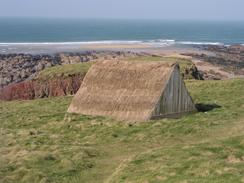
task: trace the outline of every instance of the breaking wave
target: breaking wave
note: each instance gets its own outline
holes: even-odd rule
[[[224,45],[223,43],[217,42],[203,42],[183,41],[177,41],[169,39],[156,39],[154,40],[111,40],[95,41],[91,41],[71,42],[26,42],[6,43],[0,43],[0,46],[35,46],[54,45],[88,45],[103,44],[107,45],[112,44],[118,44],[116,45],[124,44],[128,45],[140,44],[144,44],[158,47],[163,46],[169,46],[177,44],[180,45]]]

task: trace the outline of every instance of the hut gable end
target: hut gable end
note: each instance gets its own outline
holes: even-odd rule
[[[159,100],[159,101],[155,107],[155,109],[152,114],[151,119],[166,117],[173,116],[177,116],[183,113],[190,112],[196,110],[195,107],[194,103],[186,87],[184,82],[181,77],[180,70],[178,66],[175,66],[170,75],[170,77],[166,84],[163,93],[162,91],[162,95]]]

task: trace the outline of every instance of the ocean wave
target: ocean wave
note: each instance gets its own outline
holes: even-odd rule
[[[223,43],[217,42],[199,42],[185,41],[181,41],[183,42],[178,42],[178,44],[189,45],[225,45]]]
[[[174,40],[165,40],[159,39],[157,40],[111,40],[95,41],[91,41],[73,42],[18,42],[14,43],[0,42],[0,45],[7,45],[5,46],[12,45],[72,45],[93,44],[152,44],[156,43],[161,44],[171,44],[175,42]]]
[[[163,39],[158,39],[154,40],[145,41],[142,43],[147,44],[152,46],[161,47],[170,46],[175,44],[176,43],[175,40]]]
[[[111,41],[89,41],[87,42],[24,42],[8,43],[0,43],[0,45],[9,46],[13,45],[13,46],[17,45],[15,46],[21,45],[25,46],[26,45],[74,45],[89,44],[100,44],[98,43],[105,44],[109,44],[113,42]]]
[[[142,44],[160,47],[167,46],[176,45],[174,44],[185,45],[224,45],[223,43],[217,42],[204,42],[184,41],[177,41],[170,39],[157,39],[153,40],[111,40],[93,41],[89,41],[69,42],[18,42],[14,43],[0,42],[0,46],[34,46],[53,45],[62,45],[89,45],[102,44],[106,45],[113,44],[118,44],[116,45],[123,44],[131,45],[138,44]]]

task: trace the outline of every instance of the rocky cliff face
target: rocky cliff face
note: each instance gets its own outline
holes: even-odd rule
[[[39,56],[41,55],[35,55],[15,54],[12,54],[8,55],[0,55],[0,88],[4,88],[3,87],[13,83],[17,83],[23,81],[27,79],[32,79],[35,75],[38,72],[44,69],[55,65],[60,64],[60,58],[56,56],[45,55]]]
[[[62,77],[50,80],[46,82],[41,82],[36,80],[26,81],[14,84],[12,84],[0,90],[0,100],[8,100],[6,101],[15,100],[29,100],[38,98],[42,98],[60,96],[72,95],[76,93],[78,90],[80,86],[83,79],[84,75],[74,75],[67,78],[62,78]]]

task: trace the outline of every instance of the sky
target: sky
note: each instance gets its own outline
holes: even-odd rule
[[[0,17],[47,17],[54,18],[58,17],[75,18],[102,18],[125,19],[149,19],[184,20],[190,19],[191,20],[244,20],[244,0],[0,0]]]

